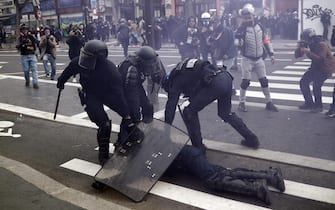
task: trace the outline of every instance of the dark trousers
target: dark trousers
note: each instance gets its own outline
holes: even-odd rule
[[[224,120],[231,112],[231,107],[232,85],[232,79],[228,72],[223,72],[214,77],[213,81],[209,84],[200,89],[194,96],[190,97],[190,104],[185,108],[184,113],[185,123],[190,137],[193,145],[197,147],[202,147],[202,140],[200,124],[198,114],[198,112],[217,99],[218,101],[217,105],[218,107],[218,115]]]
[[[87,113],[91,121],[93,122],[99,127],[106,122],[110,121],[109,120],[108,116],[103,106],[104,105],[108,106],[109,108],[119,114],[122,118],[127,116],[129,114],[129,110],[128,107],[126,107],[122,106],[127,103],[125,101],[121,103],[120,101],[123,97],[117,94],[113,95],[108,95],[104,97],[98,97],[92,94],[87,94],[86,99],[86,105],[85,110]]]
[[[335,110],[335,83],[334,86],[332,97],[332,104],[330,105],[330,109]]]
[[[307,70],[309,71],[305,72],[300,81],[300,88],[304,98],[306,104],[311,105],[315,104],[315,107],[322,107],[322,95],[321,88],[324,82],[327,78],[327,76],[319,70]],[[314,101],[313,99],[309,85],[311,84],[309,83],[313,83],[313,87]]]
[[[128,50],[129,44],[129,40],[120,40],[120,43],[123,49],[124,55],[126,58],[128,55]]]

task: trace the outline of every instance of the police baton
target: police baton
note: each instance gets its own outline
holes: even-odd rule
[[[185,121],[184,116],[182,111],[181,106],[185,107],[184,103],[188,101],[188,98],[183,98],[183,101],[177,105],[178,107],[179,112],[182,118],[182,119],[184,122],[185,124]]]
[[[183,121],[184,121],[185,124],[185,122],[184,117],[182,112],[180,104],[176,105],[178,106],[178,109]]]
[[[58,92],[58,95],[56,105],[53,119],[55,120],[56,118],[57,113],[59,104],[60,97],[62,89],[60,88]]]

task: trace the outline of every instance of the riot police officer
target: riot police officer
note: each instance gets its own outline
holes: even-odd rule
[[[183,171],[187,172],[203,181],[210,188],[217,191],[233,192],[243,195],[255,197],[263,201],[267,204],[271,204],[268,188],[268,184],[282,192],[285,191],[285,185],[282,173],[280,168],[270,167],[266,170],[252,170],[244,168],[239,168],[229,169],[219,165],[211,164],[201,150],[191,145],[185,145],[180,152],[167,171],[167,173],[172,175],[178,171]]]
[[[165,117],[165,122],[172,124],[175,114],[175,110],[179,100],[179,96],[183,94],[189,98],[190,103],[183,111],[183,118],[193,145],[200,148],[204,153],[206,149],[202,142],[201,130],[198,116],[198,112],[211,103],[216,100],[218,100],[218,115],[226,122],[227,122],[245,138],[240,144],[250,147],[255,148],[259,147],[259,142],[257,136],[249,130],[242,120],[236,114],[231,112],[232,82],[233,78],[225,68],[219,69],[207,61],[203,61],[198,59],[187,59],[177,64],[177,65],[168,76],[165,77],[162,83],[162,87],[168,92],[168,100],[166,104]]]
[[[99,161],[102,166],[109,158],[109,145],[111,129],[111,121],[104,110],[103,105],[107,106],[117,113],[122,117],[121,128],[129,133],[132,132],[132,136],[129,138],[143,138],[143,134],[136,126],[136,125],[130,116],[130,112],[126,101],[122,86],[121,76],[116,67],[115,64],[107,59],[108,51],[107,46],[104,42],[97,40],[91,40],[85,44],[80,53],[80,57],[75,57],[64,70],[58,79],[57,88],[63,89],[66,82],[70,77],[79,73],[80,77],[79,81],[83,89],[78,89],[81,102],[91,121],[95,123],[98,127],[97,135],[97,139],[99,147]]]
[[[132,118],[136,121],[142,121],[146,123],[150,123],[153,118],[153,105],[150,101],[143,86],[144,81],[149,78],[152,89],[147,91],[149,92],[157,88],[152,86],[160,86],[161,81],[165,74],[165,70],[162,63],[154,49],[148,46],[143,46],[137,51],[133,54],[129,55],[119,66],[119,70],[122,76],[122,83],[127,101],[129,105],[130,109],[130,114]]]

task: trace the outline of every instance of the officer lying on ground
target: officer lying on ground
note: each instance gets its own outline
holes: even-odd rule
[[[241,143],[242,145],[254,148],[258,148],[259,144],[258,138],[244,123],[235,113],[231,112],[232,83],[233,77],[224,69],[219,69],[207,61],[203,61],[198,59],[187,59],[177,64],[177,65],[169,75],[164,78],[162,86],[168,94],[168,100],[166,104],[165,115],[165,122],[172,124],[175,114],[175,110],[179,100],[179,96],[183,94],[189,98],[190,104],[183,110],[183,117],[190,137],[192,142],[193,146],[197,147],[204,152],[206,148],[202,141],[201,130],[199,121],[198,112],[211,103],[216,100],[218,100],[218,114],[224,121],[228,123],[245,138]]]
[[[143,138],[143,134],[130,117],[130,113],[123,90],[121,76],[116,67],[115,64],[107,59],[108,51],[107,46],[104,42],[97,40],[91,40],[85,44],[84,48],[81,51],[79,57],[75,57],[64,70],[58,79],[57,88],[64,89],[64,85],[69,78],[77,74],[81,75],[79,81],[82,87],[82,91],[78,89],[81,102],[91,121],[95,123],[98,127],[97,135],[97,139],[99,147],[99,161],[102,166],[109,158],[109,147],[111,128],[111,121],[108,116],[103,107],[104,104],[112,110],[119,114],[122,118],[120,129],[132,134],[131,139]]]
[[[259,171],[242,168],[230,169],[209,163],[202,151],[196,147],[188,145],[185,145],[179,154],[168,169],[167,174],[174,173],[181,170],[190,174],[204,181],[207,186],[212,189],[218,191],[231,192],[243,195],[255,197],[261,200],[267,204],[271,204],[268,188],[267,184],[282,192],[285,191],[285,185],[280,168],[275,168],[271,167],[267,170],[261,170]]]

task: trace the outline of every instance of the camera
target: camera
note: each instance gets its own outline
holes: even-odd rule
[[[79,30],[73,30],[75,36],[81,37],[82,35],[81,31]]]
[[[298,43],[298,47],[301,48],[308,48],[308,43],[305,41],[299,41]]]

